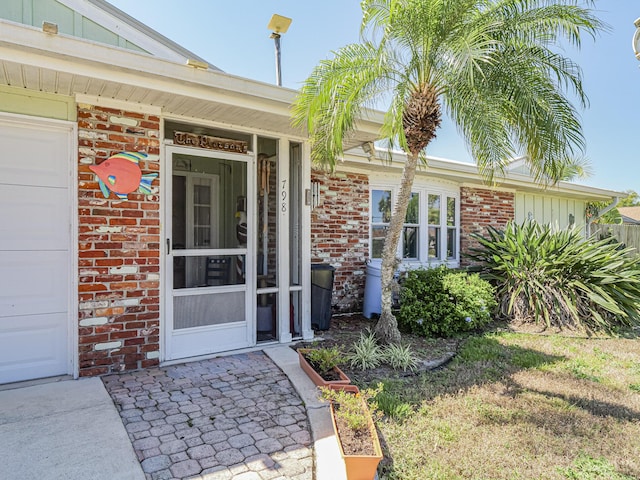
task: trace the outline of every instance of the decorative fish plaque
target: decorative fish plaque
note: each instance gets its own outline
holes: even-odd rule
[[[128,194],[137,190],[144,194],[148,194],[152,193],[151,186],[153,179],[157,177],[158,173],[142,174],[139,164],[139,161],[146,158],[147,154],[140,152],[121,152],[110,157],[106,160],[98,165],[88,166],[97,175],[100,188],[105,198],[108,198],[112,191],[119,199],[128,199]]]

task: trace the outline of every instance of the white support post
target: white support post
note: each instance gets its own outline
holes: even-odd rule
[[[280,138],[278,149],[278,165],[277,169],[278,175],[277,195],[278,227],[278,284],[279,288],[278,295],[278,316],[279,342],[284,343],[291,342],[292,336],[290,329],[290,250],[289,246],[290,238],[289,232],[290,200],[289,196],[290,188],[290,177],[289,173],[290,163],[289,139]]]

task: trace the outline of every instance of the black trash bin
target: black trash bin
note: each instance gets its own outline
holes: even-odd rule
[[[331,265],[319,264],[311,264],[311,281],[312,285],[311,294],[311,323],[313,328],[320,330],[327,330],[330,328],[331,314],[331,306],[334,275],[335,268]]]

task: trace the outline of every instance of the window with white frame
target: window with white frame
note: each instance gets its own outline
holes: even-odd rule
[[[385,239],[391,216],[392,194],[391,189],[376,189],[371,191],[371,200],[370,204],[371,218],[371,222],[370,233],[371,239],[370,246],[371,244],[370,258],[381,258]]]
[[[457,222],[458,214],[458,205],[457,198],[452,196],[447,196],[446,219],[446,230],[447,234],[446,241],[447,251],[446,249],[447,260],[453,260],[458,258],[457,249],[459,235],[458,220]]]
[[[459,258],[459,196],[456,188],[447,189],[424,186],[415,186],[411,195],[399,244],[397,255],[406,262],[435,263],[457,262]],[[383,246],[397,192],[397,187],[371,185],[370,259],[381,259]]]
[[[420,221],[420,194],[417,192],[413,192],[409,202],[402,234],[402,241],[403,259],[419,259],[419,243]]]

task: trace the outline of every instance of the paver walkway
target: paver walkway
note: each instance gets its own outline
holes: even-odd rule
[[[229,479],[242,480],[313,480],[313,457],[309,427],[304,406],[288,379],[268,357],[260,351],[165,367],[101,377],[115,403],[146,476],[150,480],[182,479],[187,478],[207,480]]]

